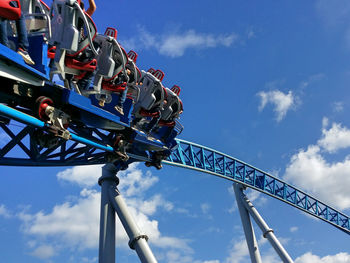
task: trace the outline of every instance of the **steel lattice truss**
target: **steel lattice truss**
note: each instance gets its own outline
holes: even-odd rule
[[[258,169],[235,158],[203,146],[182,140],[177,140],[178,147],[164,163],[204,172],[229,180],[242,184],[278,199],[333,225],[346,233],[350,234],[350,218],[344,214],[291,185]],[[7,135],[6,141],[2,135],[0,149],[0,165],[25,166],[67,166],[101,164],[108,162],[108,154],[114,150],[104,142],[109,141],[111,134],[97,129],[87,128],[72,127],[73,140],[65,141],[63,140],[53,147],[45,148],[38,146],[36,132],[40,132],[41,128],[35,127],[28,125],[13,128],[5,122],[0,122],[0,133]],[[147,161],[148,159],[144,156],[129,156],[135,161]]]
[[[94,164],[101,164],[106,163],[106,152],[103,150],[93,146],[84,144],[80,142],[70,140],[66,141],[58,138],[57,144],[49,148],[45,148],[38,145],[37,137],[44,136],[40,133],[40,129],[30,126],[15,126],[15,129],[3,123],[0,123],[0,130],[3,135],[2,140],[3,145],[0,149],[0,165],[27,166],[68,166]],[[89,140],[94,142],[104,148],[108,149],[103,143],[103,141],[107,141],[111,135],[103,133],[96,129],[80,129],[76,127],[73,128],[76,133],[83,134],[85,138],[89,138]],[[7,135],[6,140],[4,134]]]
[[[329,206],[295,187],[285,182],[235,158],[203,146],[182,140],[177,140],[178,146],[177,150],[173,152],[165,163],[211,174],[242,184],[278,199],[314,216],[331,224],[349,234],[350,234],[350,217]]]

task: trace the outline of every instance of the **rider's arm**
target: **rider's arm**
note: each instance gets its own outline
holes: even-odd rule
[[[89,0],[89,7],[86,12],[89,16],[92,16],[96,9],[96,5],[94,0]]]

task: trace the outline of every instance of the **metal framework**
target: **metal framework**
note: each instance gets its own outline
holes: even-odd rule
[[[116,222],[115,217],[116,212],[129,238],[129,247],[135,250],[139,258],[142,263],[157,263],[157,262],[147,242],[148,238],[146,235],[142,234],[129,212],[126,204],[117,187],[119,180],[116,175],[119,170],[120,166],[109,163],[102,167],[102,176],[100,177],[98,182],[101,186],[101,201],[99,247],[99,263],[115,263],[115,226]]]
[[[257,242],[255,238],[254,231],[250,220],[250,216],[253,218],[263,233],[264,238],[267,238],[274,249],[284,263],[293,263],[293,261],[287,252],[281,244],[275,235],[274,232],[267,224],[258,212],[251,202],[243,192],[243,185],[234,182],[233,186],[236,198],[237,206],[238,206],[245,234],[250,256],[253,263],[261,263],[261,257],[259,251]]]
[[[289,184],[261,170],[230,156],[204,146],[177,139],[178,147],[164,163],[198,171],[214,175],[240,184],[251,188],[273,197],[297,208],[328,223],[349,234],[350,234],[350,217],[329,206],[323,202]]]
[[[0,149],[0,165],[33,166],[66,166],[99,164],[108,163],[108,152],[113,152],[113,148],[106,143],[111,135],[105,131],[92,128],[80,127],[71,127],[71,141],[64,141],[49,149],[38,147],[33,135],[35,131],[47,128],[45,123],[29,115],[4,105],[0,103],[0,113],[4,118],[0,123],[0,127],[9,137],[8,143]],[[303,191],[263,171],[235,158],[212,149],[190,142],[177,139],[177,148],[163,163],[207,173],[232,181],[264,193],[295,207],[328,223],[350,235],[350,218],[346,215]],[[19,129],[8,124],[6,118],[17,120],[26,126]],[[128,153],[133,161],[149,161],[148,157]],[[11,153],[15,148],[22,150],[16,152],[15,157]]]

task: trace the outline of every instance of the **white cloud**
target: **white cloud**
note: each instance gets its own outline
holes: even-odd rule
[[[98,179],[101,175],[102,170],[101,169],[102,165],[95,165],[91,166],[76,166],[58,173],[57,176],[58,180],[64,181],[68,181],[68,182],[77,184],[82,187],[90,187],[96,185],[97,185]]]
[[[290,232],[293,233],[297,231],[298,231],[299,228],[296,226],[290,228]]]
[[[319,81],[325,78],[326,77],[325,74],[321,73],[317,73],[319,74],[315,74],[310,76],[305,80],[300,83],[300,86],[299,86],[302,91],[306,88],[308,87],[315,82]]]
[[[5,218],[10,218],[11,216],[10,212],[8,210],[3,203],[2,205],[1,203],[0,208],[0,216],[3,216]]]
[[[238,241],[234,241],[234,242],[228,256],[225,261],[225,263],[238,263],[242,262],[242,260],[246,259],[249,254],[249,253],[246,241],[245,239],[242,239]]]
[[[224,35],[200,34],[193,30],[189,30],[183,34],[174,34],[164,37],[162,41],[159,46],[159,52],[164,55],[172,57],[178,57],[183,55],[187,49],[194,48],[204,49],[207,48],[213,48],[218,46],[222,46],[227,47],[231,46],[238,37],[236,34]]]
[[[42,211],[32,214],[27,211],[23,211],[19,216],[23,223],[22,228],[24,233],[32,238],[42,241],[46,241],[47,246],[68,247],[79,251],[87,249],[94,249],[98,248],[99,232],[100,192],[93,189],[85,188],[80,191],[80,196],[74,199],[74,202],[65,202],[54,206],[50,212],[46,212]],[[163,235],[159,229],[158,221],[151,218],[161,207],[166,211],[171,211],[173,208],[173,204],[167,201],[160,195],[155,195],[145,200],[143,193],[153,185],[158,179],[150,173],[144,174],[137,168],[137,165],[131,165],[129,170],[118,173],[118,177],[121,179],[120,187],[122,194],[126,193],[124,196],[130,212],[143,233],[147,234],[150,238],[149,242],[155,247],[168,250],[180,250],[183,256],[193,253],[191,248],[188,245],[189,240]],[[96,166],[86,170],[85,167],[77,167],[60,172],[57,176],[59,180],[64,180],[69,182],[76,183],[81,186],[91,186],[95,183],[101,172],[100,166]],[[127,249],[128,238],[119,220],[117,220],[116,244]],[[47,247],[38,246],[38,242],[33,241],[31,247],[33,256],[37,256],[45,249],[47,257],[53,256],[55,252]]]
[[[255,207],[261,207],[265,205],[266,204],[268,200],[261,192],[248,188],[248,189],[244,191],[245,194]],[[231,214],[238,210],[236,202],[234,202],[230,208],[227,211]],[[232,186],[228,188],[228,190],[229,194],[233,196],[235,199],[235,195],[233,187]]]
[[[350,130],[345,127],[341,127],[343,126],[341,124],[333,123],[331,128],[327,130],[327,125],[323,126],[322,131],[322,138],[318,141],[318,145],[322,147],[325,151],[332,153],[336,152],[337,150],[346,148],[350,147]],[[327,124],[329,123],[325,123],[323,124]]]
[[[200,206],[201,210],[203,214],[207,214],[209,211],[211,207],[210,204],[206,203],[202,203]]]
[[[340,101],[336,101],[338,102],[334,102],[332,105],[333,111],[336,112],[342,112],[344,109],[344,103]]]
[[[159,179],[155,176],[152,175],[151,172],[147,171],[144,175],[141,170],[137,168],[137,164],[135,163],[130,165],[128,170],[126,171],[122,171],[118,173],[118,177],[120,178],[120,183],[118,187],[125,196],[138,196],[143,195],[143,193],[156,183],[157,183]]]
[[[297,258],[296,257],[295,263],[310,263],[308,262],[317,263],[350,263],[350,254],[343,252],[344,253],[339,253],[335,255],[329,255],[322,257],[320,257],[311,253],[312,252],[309,252],[305,254]]]
[[[33,256],[45,260],[43,259],[48,259],[52,257],[56,254],[55,250],[52,246],[48,245],[43,245],[38,247],[30,254]]]
[[[346,156],[342,161],[334,162],[328,162],[323,155],[324,152],[332,153],[341,148],[350,147],[348,136],[350,136],[349,131],[346,127],[342,127],[341,124],[333,124],[331,128],[327,130],[324,126],[322,130],[322,138],[318,141],[316,145],[310,145],[305,149],[300,149],[298,153],[294,154],[286,168],[284,179],[310,192],[314,195],[332,205],[340,209],[345,209],[350,208],[350,193],[348,190],[350,187],[350,177],[348,176],[350,173],[350,156]],[[323,124],[327,124],[328,121],[323,120]]]
[[[138,31],[137,38],[126,39],[121,41],[124,46],[129,49],[154,49],[163,55],[171,57],[178,57],[183,56],[187,49],[201,49],[214,48],[219,46],[228,47],[232,46],[238,39],[240,37],[234,33],[223,35],[218,35],[199,33],[193,30],[189,30],[181,33],[175,31],[161,35],[156,35],[149,32],[143,27],[138,27]]]
[[[263,91],[262,91],[256,94],[260,97],[261,101],[258,110],[261,111],[265,108],[266,105],[270,103],[274,106],[274,110],[276,113],[276,119],[278,122],[282,120],[286,115],[287,113],[295,104],[296,99],[293,95],[292,91],[287,92],[289,93],[284,93],[279,90],[274,90],[270,91],[267,92]]]

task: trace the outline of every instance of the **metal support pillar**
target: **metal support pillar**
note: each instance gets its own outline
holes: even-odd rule
[[[278,240],[274,234],[273,230],[268,226],[256,209],[251,202],[243,192],[243,188],[241,185],[235,184],[233,185],[236,196],[237,202],[237,203],[241,202],[244,206],[245,210],[250,214],[262,231],[263,233],[264,238],[267,238],[276,252],[284,263],[293,263],[293,261],[287,252]],[[243,225],[245,224],[242,220]]]
[[[135,249],[142,263],[157,263],[155,258],[147,243],[148,237],[142,234],[139,229],[134,220],[129,213],[126,205],[117,187],[119,180],[116,175],[119,170],[115,165],[109,163],[102,167],[102,175],[99,179],[99,183],[101,186],[101,205],[100,228],[99,253],[99,263],[115,263],[115,211],[122,222],[122,224],[128,235],[130,240],[129,245],[131,249]]]
[[[241,190],[239,184],[235,184],[233,185],[236,198],[236,200],[240,215],[245,235],[248,248],[250,256],[252,263],[262,263],[257,241],[255,235],[253,227],[250,218],[249,213],[245,207],[243,202],[241,198],[240,192]]]

